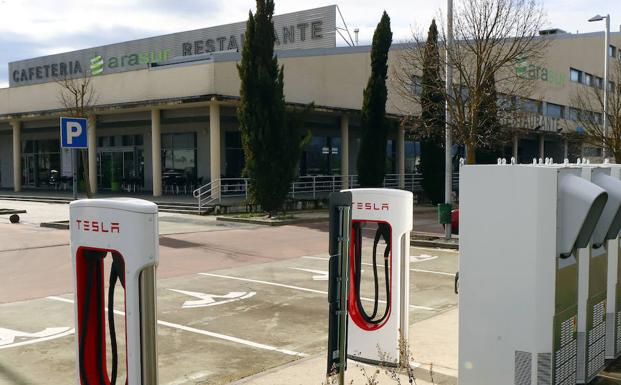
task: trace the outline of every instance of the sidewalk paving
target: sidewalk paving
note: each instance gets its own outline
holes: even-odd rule
[[[457,385],[458,349],[458,312],[455,308],[439,315],[414,324],[410,326],[410,345],[415,366],[414,373],[417,385]],[[296,361],[255,375],[232,383],[229,385],[327,385],[325,376],[326,368],[326,354],[321,354]],[[361,364],[349,359],[345,377],[347,385],[367,385],[371,384],[388,385],[399,384],[396,380],[390,378],[390,373],[373,365]],[[409,384],[407,376],[399,374],[400,384]],[[375,383],[368,380],[380,369]]]

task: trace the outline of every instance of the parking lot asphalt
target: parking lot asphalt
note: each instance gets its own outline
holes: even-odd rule
[[[160,384],[225,384],[306,357],[323,353],[327,343],[327,224],[316,224],[273,228],[233,224],[222,225],[210,219],[160,214],[160,263],[158,269],[157,305]],[[75,382],[74,306],[68,231],[42,229],[25,215],[22,224],[16,225],[0,222],[0,354],[0,384],[66,384]],[[415,323],[455,308],[458,298],[453,292],[453,276],[457,267],[457,252],[448,250],[411,248],[410,322]],[[118,335],[123,333],[123,296],[120,287],[116,294],[115,304]],[[373,295],[372,280],[366,278],[362,291],[365,298]],[[124,362],[124,339],[118,338],[120,354],[119,362]],[[365,265],[363,274],[368,274],[372,267]],[[124,368],[120,368],[120,378],[124,378]]]

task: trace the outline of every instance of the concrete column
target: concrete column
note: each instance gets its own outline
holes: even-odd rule
[[[539,158],[545,159],[545,142],[544,137],[545,136],[541,135],[539,137]]]
[[[91,114],[88,118],[88,130],[87,134],[88,150],[88,168],[90,189],[93,195],[97,193],[97,151],[96,128],[96,116]]]
[[[220,116],[220,104],[213,98],[210,104],[210,175],[212,184],[211,197],[216,199],[220,199],[220,177],[221,173],[220,162],[221,153],[220,146],[221,146],[220,139],[221,135]]]
[[[10,122],[13,132],[13,184],[15,192],[20,192],[22,187],[22,157],[21,134],[21,122],[17,120],[14,120]]]
[[[513,144],[512,157],[515,159],[516,163],[519,163],[518,154],[519,141],[519,137],[518,134],[514,134],[513,139]]]
[[[349,188],[349,122],[349,115],[343,114],[340,119],[341,141],[341,186],[343,190]]]
[[[151,109],[151,126],[152,148],[152,170],[153,192],[153,197],[158,197],[162,195],[162,178],[161,155],[161,114],[159,109]]]
[[[400,124],[398,128],[397,141],[397,150],[396,148],[397,154],[398,163],[397,165],[399,177],[399,186],[400,190],[405,188],[405,129]]]

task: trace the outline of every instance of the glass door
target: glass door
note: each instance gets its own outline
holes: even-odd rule
[[[22,177],[22,184],[25,186],[29,186],[33,187],[37,185],[35,179],[36,175],[35,166],[35,154],[23,154]]]
[[[142,157],[142,150],[137,149],[117,148],[104,148],[99,151],[98,158],[98,175],[99,185],[102,189],[106,189],[117,192],[124,188],[132,191],[137,190],[143,186],[143,169],[144,165]]]

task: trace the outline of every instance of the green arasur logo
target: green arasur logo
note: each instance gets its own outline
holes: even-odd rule
[[[90,66],[91,74],[94,75],[98,75],[102,73],[103,72],[104,62],[103,58],[101,55],[97,55],[90,59]]]

